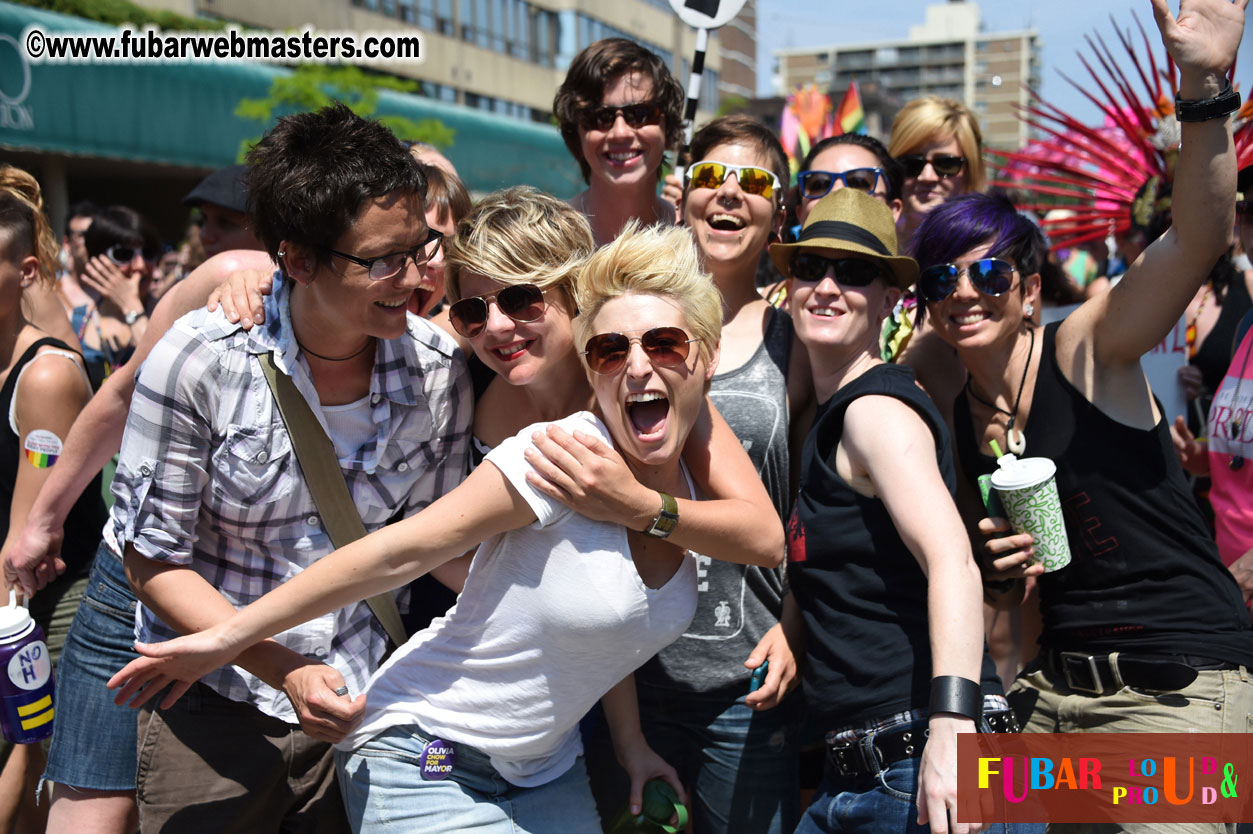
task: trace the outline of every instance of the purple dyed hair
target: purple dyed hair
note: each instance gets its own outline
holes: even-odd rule
[[[934,265],[955,261],[973,249],[992,241],[988,256],[1009,257],[1023,276],[1038,272],[1047,250],[1047,244],[1041,231],[1029,218],[1017,211],[1011,202],[1001,193],[971,193],[951,198],[929,212],[914,235],[910,253],[918,262],[921,270]]]

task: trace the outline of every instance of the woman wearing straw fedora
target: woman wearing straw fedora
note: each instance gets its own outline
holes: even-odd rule
[[[829,194],[813,208],[796,243],[771,245],[771,256],[790,282],[789,302],[796,332],[810,353],[818,410],[802,454],[799,495],[788,525],[788,568],[792,590],[805,619],[808,661],[804,674],[805,697],[827,739],[828,753],[823,782],[797,832],[927,830],[965,834],[973,827],[955,821],[957,736],[986,721],[998,729],[1010,729],[1008,709],[982,642],[980,579],[954,499],[956,479],[949,436],[939,413],[906,367],[882,362],[877,342],[883,320],[918,274],[914,260],[898,256],[892,211],[871,196],[847,187]]]

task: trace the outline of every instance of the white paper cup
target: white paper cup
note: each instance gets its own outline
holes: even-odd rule
[[[1009,455],[998,461],[1000,467],[991,477],[992,486],[996,489],[1005,508],[1008,520],[1015,531],[1032,535],[1035,540],[1035,552],[1029,564],[1042,564],[1046,573],[1059,570],[1071,562],[1071,554],[1055,479],[1056,467],[1051,459],[1039,457],[1018,460]]]

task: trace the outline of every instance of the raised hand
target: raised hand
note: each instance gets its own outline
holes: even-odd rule
[[[109,258],[103,254],[88,259],[82,279],[82,283],[109,301],[123,313],[143,310],[143,305],[139,290],[141,275],[139,271],[124,271]]]
[[[1171,13],[1168,0],[1151,0],[1155,17],[1163,42],[1185,80],[1190,72],[1224,75],[1235,60],[1244,25],[1244,10],[1249,0],[1180,0],[1180,10],[1177,17]],[[1185,98],[1190,95],[1185,91],[1180,92]]]

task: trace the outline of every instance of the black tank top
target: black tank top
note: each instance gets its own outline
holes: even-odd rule
[[[931,399],[916,385],[912,368],[886,363],[874,367],[836,392],[819,410],[804,445],[799,492],[787,527],[789,584],[805,619],[807,656],[803,678],[807,703],[824,731],[904,711],[927,708],[932,674],[927,607],[927,581],[918,563],[900,537],[882,500],[857,493],[835,472],[834,458],[847,408],[858,397],[883,394],[903,401],[918,413],[934,435],[936,460],[950,494],[955,493],[956,475],[948,432]],[[986,651],[982,673],[984,693],[1000,694],[1001,687]]]
[[[43,338],[31,345],[13,367],[0,390],[0,414],[3,420],[0,445],[0,542],[8,535],[14,486],[22,452],[20,439],[10,426],[9,415],[12,401],[22,369],[33,360],[40,348],[47,346],[78,353],[64,343],[54,338]],[[106,514],[101,493],[101,477],[98,472],[75,503],[65,521],[62,556],[67,566],[66,574],[74,574],[91,560],[101,539],[102,530],[106,520]]]
[[[1060,570],[1039,580],[1043,627],[1040,643],[1053,649],[1198,655],[1248,665],[1253,662],[1253,634],[1242,596],[1232,575],[1222,564],[1175,455],[1165,416],[1152,430],[1135,429],[1115,421],[1095,407],[1060,373],[1055,354],[1056,323],[1044,328],[1041,359],[1026,432],[1028,456],[1050,458],[1057,464],[1057,482],[1072,553],[1071,564]],[[972,479],[996,469],[995,460],[979,450],[966,395],[956,401],[954,415],[958,452],[965,476]]]

